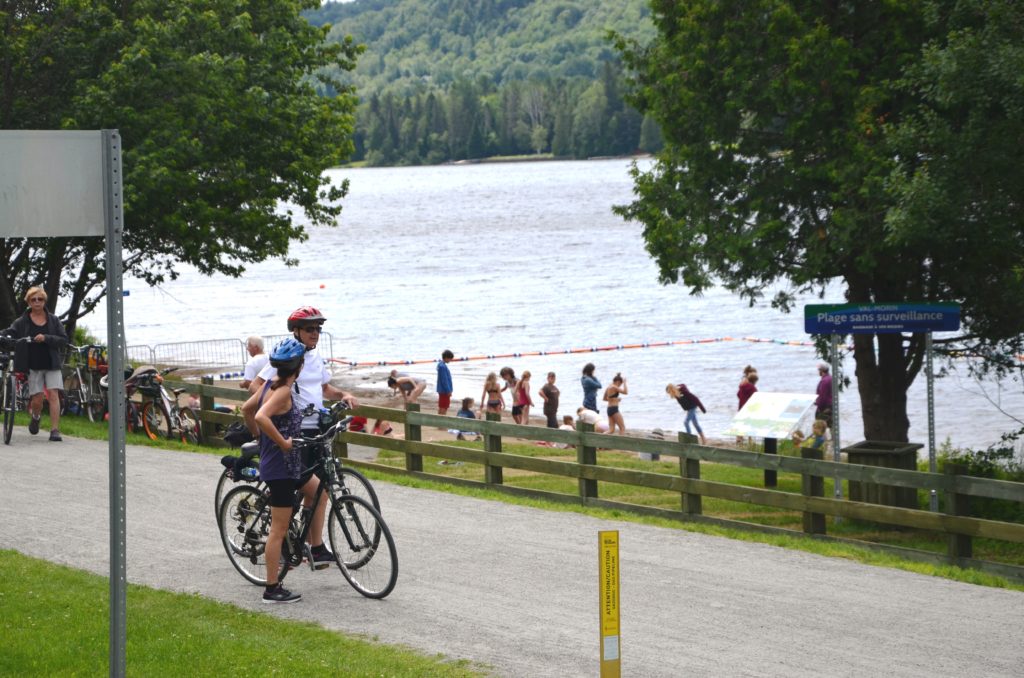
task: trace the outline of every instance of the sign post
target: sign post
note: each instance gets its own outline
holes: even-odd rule
[[[619,531],[600,531],[599,536],[599,586],[600,624],[600,678],[621,678],[620,650],[619,581]]]
[[[109,364],[108,374],[110,531],[109,675],[121,677],[126,674],[126,574],[124,356],[122,273],[123,195],[121,139],[117,130],[73,131],[0,130],[0,238],[105,236]]]
[[[932,333],[936,331],[954,332],[960,330],[960,305],[953,303],[928,304],[924,303],[896,304],[834,304],[805,306],[805,331],[809,334],[832,334],[833,368],[833,424],[834,460],[839,461],[840,452],[838,430],[839,425],[837,352],[839,334],[925,333],[929,455],[929,472],[936,472],[936,457],[934,419]],[[937,494],[932,490],[930,498],[930,510],[938,511]],[[840,478],[835,478],[836,498],[841,498]]]

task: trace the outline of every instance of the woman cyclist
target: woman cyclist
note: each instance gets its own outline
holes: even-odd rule
[[[303,366],[306,347],[296,339],[288,338],[279,343],[271,352],[270,363],[277,371],[275,377],[267,383],[243,405],[242,411],[251,432],[255,435],[259,432],[260,476],[266,483],[270,492],[271,524],[266,544],[267,581],[263,597],[263,603],[291,603],[301,599],[301,595],[284,589],[278,581],[279,569],[283,541],[290,523],[296,488],[301,487],[308,506],[318,487],[319,481],[314,475],[302,482],[303,462],[299,453],[293,449],[293,439],[301,434],[302,415],[291,393]],[[322,542],[324,511],[317,511],[313,518],[310,534],[312,558],[317,569],[328,566],[335,559]]]

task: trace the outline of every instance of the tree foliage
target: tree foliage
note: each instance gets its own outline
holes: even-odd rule
[[[312,224],[335,224],[346,187],[329,186],[322,170],[342,162],[352,150],[354,93],[323,69],[351,70],[359,50],[351,41],[325,43],[326,29],[310,25],[299,13],[318,5],[314,0],[140,0],[133,2],[71,0],[59,2],[21,1],[0,3],[0,127],[7,129],[119,129],[124,143],[124,271],[154,284],[175,275],[175,265],[184,261],[204,273],[242,274],[246,264],[287,255],[290,241],[306,239],[305,229],[292,218],[300,209]],[[0,242],[0,323],[5,323],[22,308],[19,298],[28,285],[44,284],[53,303],[59,296],[71,301],[65,320],[70,328],[102,298],[104,276],[101,238],[7,239]],[[321,97],[317,89],[330,87],[338,96]]]
[[[632,74],[632,102],[659,123],[666,144],[651,172],[634,172],[637,199],[619,213],[643,224],[648,248],[658,263],[662,282],[683,282],[694,294],[718,283],[752,300],[775,288],[774,304],[787,310],[796,292],[823,292],[831,280],[843,281],[847,302],[961,301],[965,331],[957,346],[1000,351],[1019,347],[1024,325],[1024,297],[1019,263],[1024,252],[1020,202],[1021,166],[1008,161],[990,168],[983,153],[1002,145],[998,158],[1008,159],[1020,142],[1020,9],[1013,2],[857,2],[653,0],[657,38],[645,43],[619,36],[617,43]],[[923,335],[855,335],[854,351],[866,436],[875,440],[907,440],[906,392],[922,366]],[[1012,82],[1017,89],[974,99],[974,90]],[[987,72],[988,84],[968,82],[978,67]],[[991,53],[981,46],[991,36],[1001,48]]]
[[[376,165],[425,164],[500,155],[522,155],[550,152],[567,158],[625,154],[658,148],[658,133],[641,135],[642,117],[622,98],[623,78],[620,60],[606,36],[610,28],[632,36],[654,36],[645,0],[497,0],[470,2],[455,0],[404,0],[377,2],[362,0],[350,3],[328,3],[306,14],[312,23],[332,23],[331,36],[351,35],[368,49],[355,71],[338,76],[357,87],[362,100],[357,116],[355,159]],[[429,137],[414,138],[400,133],[434,126],[439,109],[424,105],[429,98],[443,106],[444,130]]]

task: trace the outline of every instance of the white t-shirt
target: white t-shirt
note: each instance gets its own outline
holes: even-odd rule
[[[599,414],[589,409],[585,409],[578,414],[578,418],[585,423],[595,426],[602,421],[602,420]]]
[[[330,374],[323,360],[315,349],[305,353],[303,366],[296,383],[298,387],[298,394],[293,393],[293,399],[297,407],[302,410],[312,403],[317,408],[323,407],[323,384],[330,383]],[[277,376],[277,369],[268,363],[257,375],[267,383]],[[318,424],[318,415],[314,414],[308,417],[303,417],[302,428],[316,428]]]
[[[260,373],[262,369],[268,365],[269,361],[269,355],[265,353],[261,353],[251,357],[244,367],[243,375],[243,379],[251,382]]]

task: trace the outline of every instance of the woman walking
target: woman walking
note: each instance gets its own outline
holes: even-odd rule
[[[49,406],[50,426],[49,440],[57,442],[62,440],[59,428],[60,414],[60,392],[64,387],[61,369],[62,361],[60,353],[67,344],[67,335],[59,319],[45,307],[48,296],[42,287],[34,286],[29,288],[24,297],[29,309],[14,321],[4,333],[16,338],[31,337],[31,343],[19,344],[15,353],[15,370],[28,373],[30,400],[28,408],[30,414],[29,431],[33,436],[39,432],[42,406],[45,392]]]
[[[685,429],[687,434],[692,434],[691,429],[691,422],[696,429],[702,445],[706,445],[706,439],[701,427],[698,422],[696,412],[698,408],[705,414],[706,410],[699,398],[688,389],[685,384],[674,385],[670,383],[666,388],[666,392],[675,400],[686,413],[685,424]]]

